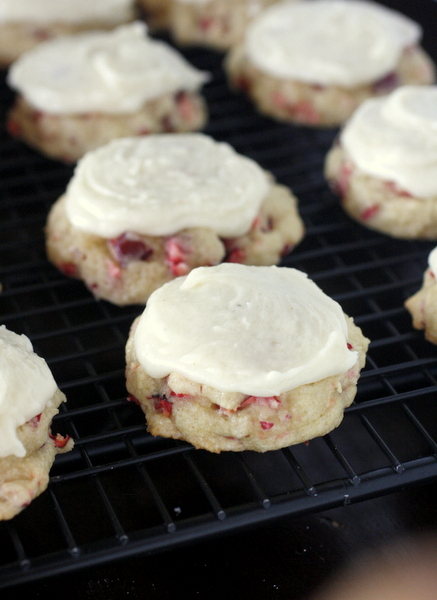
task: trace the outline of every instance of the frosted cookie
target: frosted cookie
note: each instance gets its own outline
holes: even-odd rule
[[[221,51],[226,50],[242,39],[245,30],[249,22],[266,7],[272,4],[278,0],[170,0],[171,6],[168,17],[168,27],[173,38],[178,44],[187,45],[200,45]]]
[[[17,99],[8,116],[8,131],[50,157],[70,162],[78,160],[84,153],[106,143],[114,138],[154,133],[195,131],[203,128],[207,119],[207,107],[200,90],[209,78],[209,74],[196,69],[167,43],[148,37],[145,23],[136,22],[116,28],[109,32],[96,31],[57,38],[41,44],[21,57],[11,67],[6,81],[17,93]]]
[[[71,449],[74,443],[69,436],[54,435],[51,431],[52,418],[59,412],[58,407],[65,399],[65,395],[59,390],[45,361],[34,352],[30,340],[25,336],[14,333],[2,325],[0,329],[0,376],[2,383],[0,391],[0,520],[9,520],[30,504],[32,500],[46,489],[49,479],[49,472],[57,454]]]
[[[85,155],[79,162],[65,193],[53,206],[48,218],[46,230],[48,258],[64,273],[82,279],[95,296],[119,305],[146,302],[151,292],[174,277],[186,274],[194,267],[228,261],[252,264],[275,264],[299,242],[304,234],[304,227],[297,208],[297,200],[287,187],[279,185],[254,161],[237,153],[232,147],[199,133],[185,134],[158,134],[139,138],[135,137],[119,139]]]
[[[401,14],[375,3],[357,0],[313,0],[306,2],[285,0],[265,9],[247,28],[243,41],[232,48],[226,57],[225,66],[231,86],[246,91],[260,112],[282,121],[314,126],[334,127],[343,123],[366,98],[383,95],[403,84],[428,84],[434,82],[434,63],[420,46],[422,31],[420,25]]]
[[[300,443],[325,434],[340,424],[345,408],[353,402],[360,371],[364,365],[368,342],[358,327],[343,312],[339,304],[327,296],[303,272],[285,267],[248,266],[235,264],[223,264],[218,266],[197,268],[187,275],[164,285],[151,296],[142,314],[134,321],[126,346],[126,383],[130,398],[138,403],[145,413],[150,434],[183,440],[211,452],[252,450],[262,452]]]
[[[0,0],[0,67],[7,67],[24,53],[43,41],[60,35],[71,34],[90,29],[110,29],[119,25],[133,20],[135,15],[134,0],[77,0],[73,2],[69,0]]]
[[[437,86],[405,86],[396,90],[385,98],[369,99],[358,109],[342,130],[337,141],[328,153],[325,162],[325,175],[332,189],[341,197],[344,210],[353,218],[367,227],[397,238],[437,240]]]
[[[428,266],[424,273],[422,287],[413,295],[405,301],[405,306],[412,316],[413,327],[418,330],[424,330],[425,338],[432,343],[437,344],[437,283],[436,279],[437,271],[437,248],[434,248],[428,256]]]

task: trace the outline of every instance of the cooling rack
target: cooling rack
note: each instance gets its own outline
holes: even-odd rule
[[[124,377],[124,347],[131,323],[143,307],[118,308],[104,301],[96,301],[80,282],[64,277],[45,260],[43,227],[50,206],[64,190],[74,168],[44,158],[6,135],[3,117],[14,99],[2,76],[0,84],[0,246],[0,322],[30,338],[37,353],[45,358],[68,401],[56,418],[56,430],[74,436],[75,450],[56,459],[48,489],[14,520],[0,523],[0,588],[139,554],[162,551],[193,541],[287,515],[295,515],[343,505],[433,480],[437,477],[437,419],[435,407],[437,388],[437,349],[414,330],[403,302],[420,287],[431,243],[395,240],[363,228],[345,215],[323,179],[323,160],[337,132],[333,130],[320,131],[280,124],[258,115],[246,99],[228,89],[222,69],[222,55],[198,48],[183,51],[193,64],[212,73],[212,79],[205,89],[211,120],[205,132],[217,139],[224,140],[271,171],[280,182],[294,189],[307,230],[305,239],[281,264],[304,270],[328,294],[338,301],[371,340],[366,366],[362,373],[355,403],[346,411],[343,423],[330,434],[301,445],[263,454],[247,452],[213,455],[181,442],[151,437],[146,430],[143,414],[135,404],[127,401]],[[426,25],[436,17],[436,8],[431,1],[414,3],[396,2],[396,7],[424,23],[427,49],[436,56]]]

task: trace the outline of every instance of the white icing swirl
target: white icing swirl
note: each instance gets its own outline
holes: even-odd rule
[[[247,233],[271,185],[268,176],[254,161],[239,154],[229,144],[217,142],[208,136],[198,133],[182,134],[161,134],[117,139],[85,155],[77,164],[74,175],[67,188],[66,203],[68,218],[75,227],[105,238],[115,237],[126,231],[158,236],[171,234],[188,227],[209,227],[225,238]]]
[[[422,31],[419,25],[402,14],[369,1],[351,0],[312,0],[308,2],[297,2],[293,0],[285,0],[265,9],[248,27],[245,40],[245,51],[254,64],[267,73],[280,78],[295,79],[309,83],[350,87],[371,83],[385,76],[394,69],[405,47],[416,44],[421,37]]]
[[[8,330],[3,324],[0,329],[0,457],[14,455],[20,457],[25,456],[25,449],[17,434],[17,428],[42,412],[46,406],[50,405],[50,401],[57,389],[55,381],[45,361],[34,352],[30,340],[24,335],[19,335]]]
[[[163,95],[181,90],[197,91],[209,78],[207,73],[199,71],[188,63],[181,54],[164,42],[148,38],[146,24],[135,22],[109,31],[95,31],[59,37],[42,43],[16,60],[10,68],[7,79],[10,86],[23,95],[32,106],[43,111],[59,114],[99,111],[106,113],[129,113],[140,109],[147,102]]]
[[[381,179],[394,182],[402,189],[418,197],[437,196],[437,86],[401,86],[386,97],[366,100],[355,112],[343,130],[340,137],[341,145],[352,160],[363,172]]]
[[[58,22],[71,23],[80,23],[88,21],[116,23],[132,19],[134,0],[16,0],[0,0],[0,23],[15,22],[25,22],[48,23]]]
[[[208,385],[225,392],[238,392],[256,396],[269,397],[327,377],[345,372],[356,363],[357,353],[347,348],[347,323],[340,305],[323,293],[321,289],[303,273],[294,269],[282,267],[259,267],[228,263],[212,267],[198,267],[185,277],[181,277],[163,286],[152,294],[135,330],[134,340],[137,357],[142,366],[151,377],[160,378],[175,372],[199,383]],[[230,399],[224,408],[235,409],[235,399]]]

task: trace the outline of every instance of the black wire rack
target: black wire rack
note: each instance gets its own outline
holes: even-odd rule
[[[2,78],[0,85],[0,278],[0,323],[30,338],[37,353],[45,358],[68,401],[55,420],[56,430],[74,436],[75,450],[56,458],[48,489],[12,521],[0,522],[0,588],[31,581],[138,554],[154,552],[283,516],[300,514],[343,505],[437,479],[437,348],[411,327],[411,318],[402,303],[419,288],[433,243],[395,240],[368,230],[347,218],[323,179],[323,162],[337,132],[294,127],[259,116],[248,100],[228,89],[222,67],[222,55],[197,48],[183,51],[194,65],[211,72],[212,79],[205,89],[211,117],[206,133],[226,141],[273,173],[280,182],[294,189],[307,230],[305,239],[282,263],[305,271],[328,294],[338,301],[371,340],[366,367],[362,372],[355,403],[347,410],[342,424],[329,435],[296,446],[262,454],[252,452],[211,454],[184,443],[148,435],[142,411],[132,402],[127,402],[124,375],[124,347],[132,320],[143,310],[140,306],[120,308],[103,301],[96,301],[80,282],[66,278],[47,262],[44,249],[44,225],[50,205],[62,194],[74,168],[45,158],[9,137],[4,128],[4,117],[14,97]],[[414,3],[396,2],[396,7],[421,12],[412,16],[423,22],[427,36],[425,13],[435,20],[436,8],[431,1]]]

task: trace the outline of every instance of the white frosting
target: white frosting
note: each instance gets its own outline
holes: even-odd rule
[[[0,0],[0,22],[14,22],[21,21],[43,23],[63,22],[72,23],[79,23],[88,21],[111,22],[118,22],[129,20],[132,16],[134,0]]]
[[[0,329],[0,458],[12,455],[20,457],[25,456],[25,448],[17,436],[17,428],[32,418],[40,414],[46,406],[50,405],[50,401],[57,389],[55,381],[45,361],[34,352],[30,341],[26,336],[17,334],[8,330],[3,324]]]
[[[147,373],[154,378],[164,377],[173,372],[181,374],[190,379],[226,392],[238,392],[256,396],[269,397],[321,379],[347,371],[357,361],[357,353],[347,348],[347,323],[340,305],[323,293],[319,287],[302,272],[286,267],[257,267],[223,262],[220,266],[195,268],[189,275],[175,279],[152,294],[140,319],[134,335],[135,350],[139,361]],[[230,400],[224,408],[235,409],[235,400]]]
[[[420,26],[403,15],[372,2],[356,0],[312,0],[308,2],[297,2],[293,0],[276,3],[263,11],[248,27],[245,40],[246,53],[260,69],[276,77],[297,79],[303,82],[351,87],[376,81],[386,75],[394,69],[404,48],[417,43],[422,33]]]
[[[207,74],[196,69],[187,62],[180,53],[164,42],[148,37],[146,25],[140,21],[116,28],[111,31],[92,31],[74,35],[62,36],[43,42],[17,59],[10,68],[8,75],[8,84],[23,95],[32,106],[43,111],[60,114],[98,111],[108,113],[129,113],[138,110],[147,102],[166,94],[184,90],[196,91],[210,78]]]
[[[115,237],[126,231],[158,236],[172,234],[188,227],[210,227],[222,237],[233,237],[247,232],[271,186],[268,176],[254,161],[239,154],[228,143],[218,142],[201,133],[175,134],[170,133],[117,139],[85,155],[78,163],[66,193],[66,207],[69,220],[75,227],[105,238]]]
[[[437,247],[431,251],[431,252],[428,257],[428,263],[429,267],[433,273],[437,276]]]
[[[389,181],[393,181],[403,190],[420,197],[437,196],[437,86],[401,86],[386,97],[366,100],[355,112],[341,133],[341,143],[346,152],[357,166],[367,174]]]

